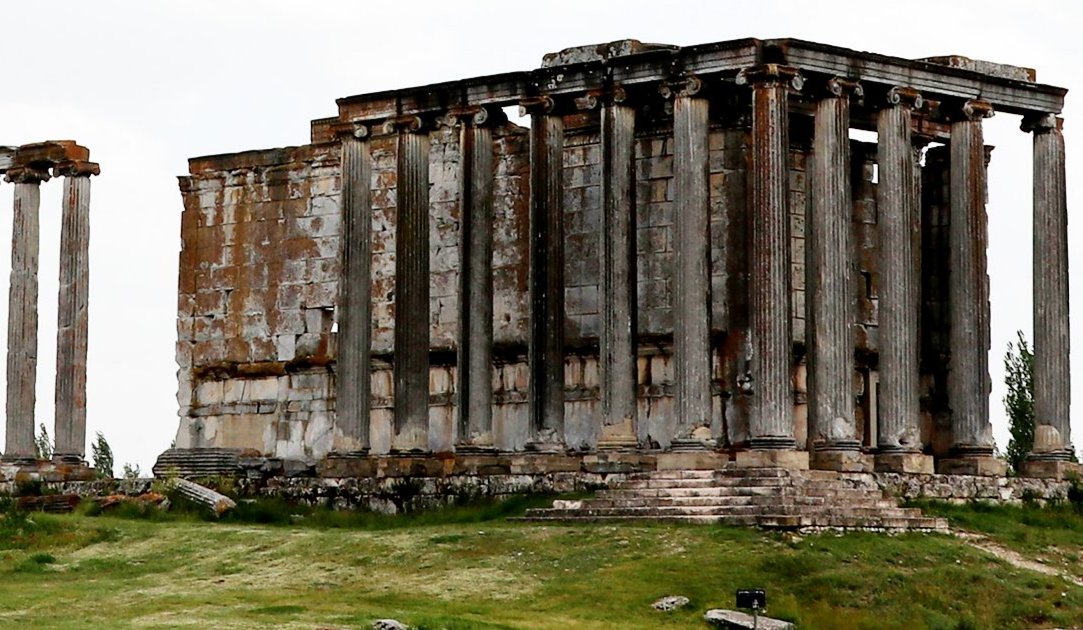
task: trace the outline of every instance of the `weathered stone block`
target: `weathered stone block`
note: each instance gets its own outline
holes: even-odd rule
[[[809,457],[810,467],[819,470],[828,470],[842,472],[872,472],[874,467],[873,456],[857,451],[817,451],[812,452]]]
[[[920,453],[882,453],[876,455],[874,459],[875,472],[915,474],[935,474],[934,457]]]
[[[1003,476],[1007,474],[1007,463],[1003,460],[993,457],[959,457],[957,458],[945,458],[937,462],[937,474],[989,476]]]
[[[747,450],[737,452],[734,462],[737,467],[764,468],[783,468],[795,470],[809,470],[809,453],[805,451],[785,450]]]
[[[1063,480],[1068,479],[1083,479],[1083,465],[1074,462],[1062,461],[1028,460],[1023,463],[1022,476],[1031,478]]]

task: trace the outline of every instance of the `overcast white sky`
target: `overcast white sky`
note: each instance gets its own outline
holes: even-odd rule
[[[1083,5],[1074,1],[892,2],[699,2],[671,0],[607,2],[318,2],[197,0],[142,2],[56,0],[47,4],[24,2],[5,5],[2,26],[6,55],[0,90],[0,144],[12,145],[48,139],[75,139],[89,147],[103,174],[93,181],[92,199],[88,439],[101,430],[114,448],[117,474],[123,462],[139,463],[146,472],[176,432],[174,340],[180,201],[175,176],[187,173],[187,157],[307,143],[309,120],[335,114],[335,97],[536,67],[544,53],[571,46],[626,38],[685,45],[748,37],[794,37],[903,57],[955,54],[1037,68],[1039,81],[1083,92],[1083,69],[1078,28],[1083,22]],[[1000,448],[1007,444],[1001,365],[1005,347],[1017,328],[1031,334],[1031,148],[1015,117],[1001,114],[986,123],[986,141],[997,146],[990,168],[990,269],[992,288],[993,423]],[[37,416],[52,430],[60,184],[53,181],[43,187],[38,393]],[[1070,209],[1082,207],[1076,152],[1083,152],[1083,115],[1073,91],[1065,107]],[[0,320],[6,321],[12,187],[0,187]],[[1083,265],[1083,223],[1071,220],[1072,269]],[[1076,362],[1073,380],[1077,398],[1083,395],[1083,367]],[[1083,350],[1083,325],[1077,316],[1072,345]],[[1083,275],[1076,271],[1071,292],[1079,296]],[[1073,412],[1074,431],[1083,431],[1078,412]]]

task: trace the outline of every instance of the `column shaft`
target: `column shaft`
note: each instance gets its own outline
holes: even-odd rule
[[[5,459],[34,459],[36,455],[34,439],[35,423],[34,412],[37,362],[39,229],[40,179],[21,173],[14,177],[9,170],[8,179],[15,182],[12,245],[12,259],[9,290],[6,419]]]
[[[462,234],[460,241],[461,254],[460,341],[458,345],[459,439],[463,445],[493,446],[492,379],[493,313],[492,243],[493,233],[493,142],[491,128],[475,124],[463,124],[461,131]]]
[[[752,349],[753,400],[750,421],[750,445],[754,448],[794,448],[793,405],[791,378],[792,349],[789,268],[788,199],[788,87],[773,80],[753,84],[752,181],[752,201],[750,229],[750,314]]]
[[[634,165],[635,107],[609,102],[602,107],[601,142],[602,146],[601,177],[603,218],[602,225],[602,289],[600,297],[602,318],[599,340],[603,411],[602,445],[635,444],[637,432],[637,410],[636,289],[637,275],[635,241],[635,178]]]
[[[564,278],[563,229],[563,120],[558,114],[539,112],[532,115],[530,134],[530,242],[529,257],[530,297],[530,413],[535,445],[543,449],[560,449],[564,442]]]
[[[989,299],[986,263],[987,239],[987,218],[985,206],[986,182],[985,154],[981,120],[966,120],[952,122],[950,152],[950,308],[950,369],[948,377],[949,404],[952,410],[953,452],[960,455],[992,455],[993,439],[989,416],[990,379],[988,370],[989,330]]]
[[[690,440],[696,427],[711,426],[710,284],[709,215],[708,100],[678,93],[673,102],[674,128],[675,234],[676,242],[674,261],[674,358],[676,421],[675,445]]]
[[[1046,126],[1035,126],[1033,141],[1033,211],[1034,215],[1033,244],[1034,407],[1035,415],[1034,457],[1045,459],[1069,459],[1072,452],[1069,417],[1070,399],[1070,346],[1066,180],[1064,139],[1059,120],[1050,116],[1045,119]]]
[[[57,346],[55,392],[54,456],[73,462],[82,462],[85,454],[86,434],[86,368],[88,336],[89,227],[90,175],[65,174],[62,204],[62,227],[60,245]]]
[[[341,155],[342,243],[341,278],[338,317],[336,380],[336,421],[343,438],[343,451],[365,451],[369,446],[371,367],[371,230],[372,225],[371,192],[371,158],[368,141],[352,137],[342,139]]]
[[[849,154],[849,96],[824,97],[817,104],[811,172],[812,206],[808,224],[807,298],[808,345],[809,423],[815,447],[832,450],[856,450],[861,446],[856,438],[853,389],[854,353],[851,325],[853,318],[851,283],[851,221],[852,211]]]
[[[877,187],[878,224],[880,235],[879,367],[880,383],[877,444],[881,452],[920,451],[918,374],[919,368],[918,316],[919,312],[917,270],[914,263],[913,233],[920,211],[915,193],[917,182],[911,137],[911,111],[907,105],[899,104],[881,110],[878,116],[878,149],[879,181]]]
[[[392,442],[395,451],[424,450],[428,448],[429,368],[429,316],[430,310],[429,287],[429,137],[424,131],[398,131],[398,142],[396,199],[397,203],[395,279],[394,386],[395,437]]]

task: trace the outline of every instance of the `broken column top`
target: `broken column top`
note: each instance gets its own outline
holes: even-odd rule
[[[980,73],[986,75],[1018,81],[1031,82],[1036,82],[1036,73],[1035,69],[1005,64],[973,59],[960,55],[947,55],[922,58],[916,60]]]
[[[26,144],[15,147],[0,147],[0,174],[18,168],[44,170],[60,166],[67,172],[98,175],[100,169],[97,164],[89,161],[89,149],[72,140],[51,140],[42,142]]]
[[[541,67],[545,68],[579,63],[608,60],[612,58],[659,50],[678,50],[677,46],[665,44],[644,43],[634,39],[624,39],[605,43],[584,45],[566,48],[558,52],[546,53],[543,58]]]

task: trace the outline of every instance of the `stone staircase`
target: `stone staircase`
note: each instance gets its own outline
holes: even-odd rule
[[[596,521],[641,520],[716,523],[773,529],[903,531],[949,531],[946,519],[926,517],[916,508],[900,508],[895,500],[885,496],[870,475],[843,474],[827,471],[727,467],[719,470],[671,470],[631,474],[593,497],[580,501],[555,501],[553,507],[528,510],[522,521]]]

